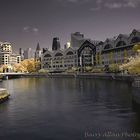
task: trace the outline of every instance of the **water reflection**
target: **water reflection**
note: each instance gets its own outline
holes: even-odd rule
[[[32,139],[38,139],[69,140],[73,139],[78,140],[85,139],[84,135],[86,131],[87,132],[100,132],[102,133],[107,131],[118,132],[140,132],[140,122],[139,118],[136,113],[132,109],[132,90],[128,83],[123,82],[100,80],[84,79],[58,78],[54,79],[38,78],[25,78],[13,80],[3,81],[0,86],[5,87],[10,91],[11,97],[9,101],[5,103],[0,106],[0,138],[13,140],[21,138],[28,139],[28,135]],[[136,138],[126,138],[129,140],[136,140]],[[124,138],[113,138],[113,140],[118,139],[124,140]],[[100,138],[94,138],[95,140]]]

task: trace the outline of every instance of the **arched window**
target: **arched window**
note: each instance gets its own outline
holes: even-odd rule
[[[67,55],[73,55],[73,53],[74,52],[71,51],[67,52],[66,56]]]
[[[53,57],[49,54],[47,54],[43,57]]]
[[[140,42],[140,37],[133,37],[131,41],[131,43],[136,43]]]
[[[58,56],[63,56],[63,54],[61,53],[57,53],[55,54],[56,58]]]
[[[116,46],[117,47],[123,46],[127,44],[123,41],[119,41]]]

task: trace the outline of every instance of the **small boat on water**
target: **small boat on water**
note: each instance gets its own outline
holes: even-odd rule
[[[8,99],[10,95],[7,90],[8,89],[0,88],[0,103],[4,102],[4,101],[8,100]]]

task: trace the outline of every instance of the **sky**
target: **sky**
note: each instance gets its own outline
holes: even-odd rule
[[[131,33],[133,29],[140,29],[140,0],[0,0],[0,41],[2,42],[6,41],[11,42],[14,50],[16,51],[20,48],[25,49],[29,47],[35,49],[39,41],[41,48],[51,48],[52,44],[53,37],[59,37],[62,49],[66,41],[70,41],[70,34],[74,32],[80,32],[84,34],[86,38],[89,38],[93,40],[99,40],[103,41],[107,38],[111,38],[120,34],[127,34]]]

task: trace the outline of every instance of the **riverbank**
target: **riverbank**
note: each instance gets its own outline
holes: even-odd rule
[[[138,77],[135,75],[122,74],[106,73],[51,73],[47,74],[25,74],[24,77],[39,77],[54,78],[88,78],[103,79],[114,80],[118,80],[131,82],[133,81],[135,77]]]

